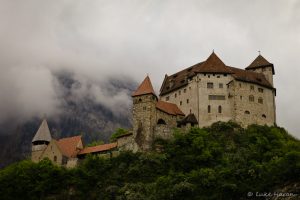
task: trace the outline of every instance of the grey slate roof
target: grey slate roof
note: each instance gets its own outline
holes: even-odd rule
[[[50,142],[52,138],[51,135],[48,125],[46,120],[44,119],[41,124],[32,141],[32,142],[41,141],[45,141]]]

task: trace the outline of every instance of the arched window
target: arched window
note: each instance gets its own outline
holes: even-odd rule
[[[264,114],[261,116],[264,118],[266,118],[266,115]]]
[[[258,103],[263,104],[263,98],[260,97],[258,100]]]
[[[212,106],[208,105],[208,113],[211,113],[211,107]]]
[[[160,118],[157,123],[158,125],[161,124],[166,125],[166,122],[162,119]]]
[[[254,102],[254,96],[252,95],[249,96],[249,101],[252,102]]]
[[[218,113],[222,113],[222,106],[219,105],[218,108]]]
[[[249,114],[251,113],[247,110],[246,109],[245,114]]]

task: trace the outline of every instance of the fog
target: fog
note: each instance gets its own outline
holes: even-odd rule
[[[74,0],[53,0],[49,1],[31,0],[24,1],[16,0],[0,0],[0,71],[0,123],[10,119],[16,118],[24,120],[47,113],[48,116],[59,115],[62,102],[60,96],[62,88],[58,87],[56,72],[67,71],[73,73],[76,80],[80,83],[80,87],[72,88],[73,97],[91,96],[95,101],[112,110],[115,115],[120,115],[130,106],[131,98],[127,90],[119,90],[110,84],[110,80],[141,82],[148,73],[157,92],[165,74],[170,74],[204,60],[209,56],[213,49],[226,64],[236,67],[243,68],[249,65],[258,54],[259,49],[264,57],[275,65],[275,78],[277,114],[277,123],[286,128],[293,135],[300,137],[300,128],[297,118],[300,108],[298,88],[300,82],[298,75],[300,71],[298,55],[300,51],[300,4],[298,0],[257,1],[236,0],[228,1],[215,0],[191,1],[168,0],[162,1],[130,0],[112,1]]]

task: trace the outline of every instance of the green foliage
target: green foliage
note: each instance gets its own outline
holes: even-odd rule
[[[96,141],[92,141],[89,145],[88,143],[87,147],[90,147],[104,144],[104,141],[100,140]]]
[[[129,132],[127,130],[122,128],[118,128],[111,136],[110,141],[112,142],[114,142],[118,139],[116,138],[127,133]]]
[[[55,166],[48,159],[37,163],[26,160],[10,166],[0,171],[0,195],[2,199],[99,199],[138,200],[143,199],[148,200],[176,200],[189,199],[193,200],[204,199],[246,199],[249,191],[255,192],[268,191],[272,192],[277,188],[287,183],[299,182],[300,172],[300,142],[291,136],[282,128],[253,125],[245,129],[232,122],[218,122],[207,128],[193,128],[187,133],[183,133],[178,130],[174,130],[174,138],[168,141],[160,139],[155,143],[162,146],[163,153],[154,152],[142,153],[123,152],[117,157],[106,159],[90,155],[77,168],[69,170]],[[116,135],[127,133],[123,131],[116,131]]]

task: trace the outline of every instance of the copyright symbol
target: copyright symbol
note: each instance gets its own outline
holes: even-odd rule
[[[252,192],[248,192],[247,196],[249,197],[253,196],[253,193]]]

